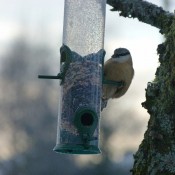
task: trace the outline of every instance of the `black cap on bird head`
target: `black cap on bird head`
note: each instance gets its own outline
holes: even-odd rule
[[[115,49],[114,54],[113,53],[112,58],[114,58],[122,56],[129,55],[130,53],[128,49],[124,48],[117,48],[119,49]]]

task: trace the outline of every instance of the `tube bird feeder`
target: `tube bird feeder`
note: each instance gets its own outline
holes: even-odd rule
[[[60,62],[60,73],[56,76],[39,76],[39,78],[61,79],[59,89],[60,93],[59,100],[58,123],[57,132],[57,142],[54,151],[61,153],[80,154],[97,154],[101,152],[98,145],[99,135],[99,123],[101,112],[101,107],[103,67],[105,52],[103,48],[104,44],[105,17],[106,5],[106,0],[90,0],[86,1],[82,0],[65,0],[64,13],[63,42],[60,52],[61,57]]]

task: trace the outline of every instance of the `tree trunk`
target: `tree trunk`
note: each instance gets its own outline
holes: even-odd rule
[[[107,3],[113,7],[112,11],[120,11],[120,15],[126,17],[130,17],[137,18],[141,21],[156,27],[160,29],[160,33],[164,35],[166,39],[165,42],[159,45],[158,46],[157,50],[159,57],[160,66],[157,68],[155,80],[152,82],[148,83],[146,91],[146,101],[142,103],[142,106],[147,109],[147,110],[150,115],[150,119],[148,123],[148,128],[144,135],[144,139],[140,145],[138,150],[134,156],[134,165],[131,171],[133,175],[175,175],[175,21],[174,14],[164,11],[162,8],[145,1],[139,0],[107,0]]]

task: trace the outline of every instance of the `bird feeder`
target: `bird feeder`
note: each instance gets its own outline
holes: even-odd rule
[[[60,79],[60,85],[58,121],[57,134],[57,142],[54,151],[61,153],[80,154],[97,154],[101,152],[98,146],[99,134],[99,124],[101,109],[103,67],[105,52],[103,48],[104,42],[105,17],[106,5],[106,0],[90,0],[86,1],[82,0],[65,0],[64,15],[63,40],[63,44],[60,50],[61,59],[60,60],[60,73],[56,76],[39,76],[39,78]]]

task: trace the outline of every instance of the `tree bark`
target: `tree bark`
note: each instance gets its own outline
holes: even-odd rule
[[[145,23],[149,24],[160,29],[160,33],[164,34],[166,39],[164,43],[158,45],[157,52],[158,52],[160,65],[157,69],[155,79],[153,82],[148,83],[146,91],[146,101],[142,103],[142,106],[147,109],[147,110],[150,115],[150,119],[148,123],[148,128],[145,133],[143,141],[140,145],[138,150],[134,156],[134,165],[131,171],[133,175],[175,175],[175,21],[174,14],[164,11],[161,7],[157,7],[156,5],[140,0],[107,0],[107,3],[113,7],[112,11],[120,11],[120,15],[126,17],[130,17],[137,18],[141,21]]]
[[[169,30],[169,26],[171,26],[173,19],[173,14],[163,10],[162,8],[155,5],[151,3],[141,0],[107,0],[107,4],[111,5],[113,7],[112,11],[120,11],[120,16],[132,18],[138,18],[138,20],[151,25],[160,29],[160,33],[164,34],[168,32]]]

